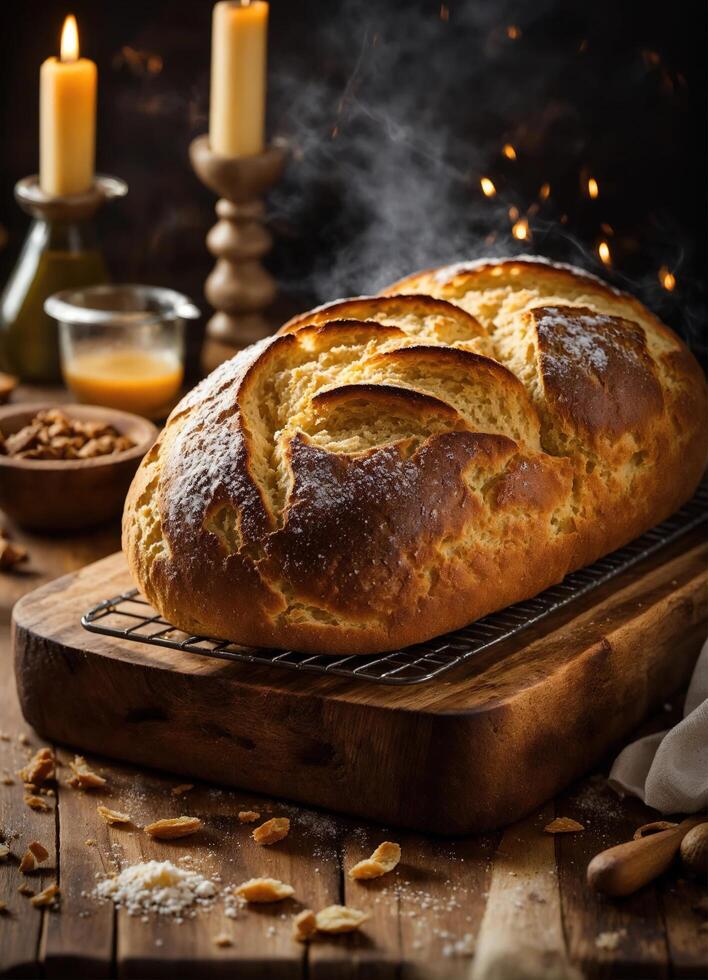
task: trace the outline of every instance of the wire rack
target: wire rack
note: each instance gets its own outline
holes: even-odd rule
[[[708,484],[703,484],[691,501],[671,517],[625,547],[568,576],[559,584],[532,598],[485,617],[465,628],[410,647],[383,654],[360,656],[326,656],[278,650],[243,647],[233,643],[202,636],[190,636],[169,624],[134,589],[96,604],[81,619],[82,626],[89,631],[140,643],[193,653],[197,655],[358,679],[393,685],[415,684],[429,681],[481,652],[515,635],[596,588],[708,520]]]

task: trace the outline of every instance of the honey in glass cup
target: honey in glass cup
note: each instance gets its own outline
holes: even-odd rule
[[[184,341],[185,321],[199,317],[199,312],[185,296],[169,289],[136,285],[106,285],[66,291],[54,295],[46,301],[45,310],[58,320],[62,372],[66,383],[79,401],[124,410],[155,419],[165,418],[177,399],[184,376]]]

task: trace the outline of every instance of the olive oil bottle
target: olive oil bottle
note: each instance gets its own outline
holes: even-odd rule
[[[19,204],[33,219],[17,263],[0,298],[0,367],[30,383],[59,383],[61,379],[57,323],[44,312],[44,302],[52,294],[64,289],[104,283],[108,278],[103,256],[97,245],[92,218],[97,208],[108,198],[122,196],[127,192],[127,185],[115,178],[98,177],[94,188],[85,194],[55,199],[43,194],[34,176],[16,184],[15,193]]]

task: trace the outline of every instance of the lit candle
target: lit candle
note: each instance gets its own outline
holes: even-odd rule
[[[213,10],[209,142],[214,154],[232,158],[260,154],[264,148],[266,70],[266,42],[268,15],[268,4],[263,0],[245,1],[220,0]]]
[[[74,15],[66,17],[61,37],[60,58],[50,57],[41,65],[40,80],[40,186],[45,193],[53,195],[69,195],[85,192],[91,187],[94,175],[97,72],[95,63],[79,56],[78,31]]]

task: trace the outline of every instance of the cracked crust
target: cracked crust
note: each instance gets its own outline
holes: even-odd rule
[[[706,461],[706,386],[696,362],[676,336],[638,303],[586,274],[531,259],[478,262],[419,274],[390,288],[407,295],[339,301],[293,319],[279,333],[224,364],[181,401],[135,477],[124,514],[124,546],[134,579],[152,604],[178,628],[254,645],[328,653],[375,653],[428,639],[542,590],[662,520],[692,494]],[[436,296],[411,295],[419,288]]]

